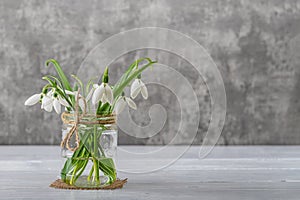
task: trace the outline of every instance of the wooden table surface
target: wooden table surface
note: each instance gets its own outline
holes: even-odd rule
[[[123,189],[108,191],[75,191],[54,189],[47,186],[57,178],[62,164],[60,156],[60,148],[56,146],[0,146],[0,199],[120,199],[124,200],[131,199],[153,199],[157,200],[164,199],[202,199],[206,200],[215,199],[229,200],[266,199],[283,199],[287,200],[291,199],[300,200],[300,146],[243,146],[215,147],[211,153],[204,159],[199,159],[198,156],[199,147],[195,146],[191,147],[182,157],[173,164],[169,166],[151,173],[132,173],[118,172],[120,178],[128,178],[128,182]],[[129,170],[134,166],[143,167],[143,164],[151,167],[151,163],[157,162],[146,157],[145,159],[133,160],[123,157],[123,169]],[[140,152],[149,147],[137,146],[121,146],[122,149],[128,150],[134,152]],[[169,148],[174,148],[174,152],[179,149],[185,147],[179,146]],[[161,147],[150,147],[153,151]],[[130,163],[126,168],[126,163]]]

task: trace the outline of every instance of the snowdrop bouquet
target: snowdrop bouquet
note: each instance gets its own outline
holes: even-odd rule
[[[48,82],[43,88],[41,93],[34,94],[25,101],[25,106],[31,106],[39,103],[41,104],[41,108],[48,112],[52,112],[53,108],[59,115],[61,112],[61,106],[65,107],[67,111],[75,111],[75,97],[80,96],[79,102],[80,112],[84,111],[84,104],[91,101],[92,105],[97,105],[96,114],[109,114],[115,111],[117,115],[123,110],[127,103],[131,108],[136,109],[136,105],[132,99],[135,99],[140,92],[145,100],[148,96],[147,88],[141,79],[141,72],[156,62],[151,60],[150,58],[141,58],[141,59],[134,61],[116,84],[115,86],[110,86],[108,83],[109,79],[107,66],[102,76],[102,84],[93,84],[93,79],[90,80],[85,87],[80,79],[76,75],[71,75],[77,83],[72,89],[71,86],[59,63],[55,60],[51,59],[46,62],[47,67],[51,62],[58,73],[58,77],[47,75],[42,78]],[[130,94],[131,98],[125,96],[123,90],[131,83],[131,90]],[[149,61],[146,65],[139,67],[139,64],[144,61]],[[77,92],[80,88],[81,93]]]
[[[66,127],[61,145],[66,159],[65,163],[61,172],[61,180],[68,184],[83,187],[97,187],[113,183],[116,179],[116,171],[114,162],[114,158],[116,149],[116,136],[115,115],[120,114],[127,105],[133,109],[138,109],[133,100],[141,93],[144,99],[148,99],[148,91],[141,79],[141,73],[156,62],[148,58],[142,58],[134,61],[120,78],[115,85],[109,84],[109,69],[106,67],[99,82],[94,83],[95,79],[91,79],[84,85],[80,78],[74,75],[71,75],[75,82],[74,87],[71,87],[71,83],[56,60],[52,59],[46,61],[46,66],[53,65],[57,73],[57,76],[47,75],[42,78],[46,82],[41,92],[33,95],[25,101],[25,106],[31,106],[39,103],[42,109],[48,112],[55,111],[58,115],[64,110],[61,117]],[[130,95],[126,96],[124,89],[130,85]]]

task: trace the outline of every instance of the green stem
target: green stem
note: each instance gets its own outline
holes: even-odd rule
[[[93,181],[96,181],[98,183],[100,181],[99,172],[99,167],[98,160],[95,158],[93,158],[94,168],[93,166],[94,170],[94,176]]]
[[[79,165],[76,165],[71,177],[70,184],[73,185],[74,184],[76,180],[75,181],[76,177],[76,174],[78,166]]]
[[[94,125],[94,154],[93,159],[94,167],[93,165],[94,171],[94,181],[96,181],[98,183],[100,179],[99,176],[99,165],[97,157],[98,155],[98,148],[97,133],[97,125]]]
[[[88,181],[90,181],[93,174],[94,168],[94,164],[91,169],[87,178]]]

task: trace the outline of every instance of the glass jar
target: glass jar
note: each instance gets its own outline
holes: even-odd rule
[[[71,113],[63,113],[62,118],[64,123],[62,131],[62,138],[63,138],[61,154],[65,161],[61,173],[61,180],[68,184],[80,187],[99,187],[108,185],[114,182],[117,179],[115,163],[117,148],[117,128],[114,115],[100,116],[90,115],[76,116]]]

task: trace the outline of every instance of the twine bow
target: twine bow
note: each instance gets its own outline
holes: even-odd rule
[[[77,92],[76,99],[74,117],[75,120],[72,127],[69,132],[64,138],[61,143],[61,147],[67,146],[66,147],[67,149],[71,151],[76,151],[79,147],[80,141],[78,131],[78,126],[83,116],[86,112],[86,107],[87,107],[85,99],[79,95],[80,93],[80,87]],[[82,115],[80,115],[79,110],[79,100],[82,99],[84,103],[84,109],[82,113]],[[74,147],[70,147],[69,142],[70,144],[70,140],[74,133],[75,131],[75,138],[76,146]],[[68,114],[64,112],[61,116],[62,120],[65,124],[71,124],[70,121],[66,121],[64,117]]]

